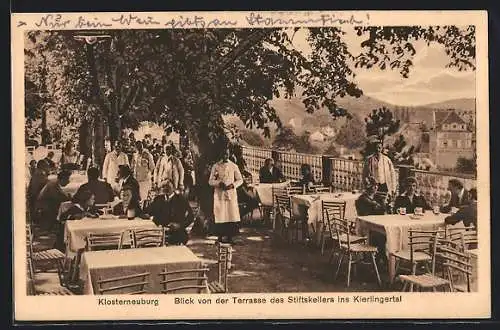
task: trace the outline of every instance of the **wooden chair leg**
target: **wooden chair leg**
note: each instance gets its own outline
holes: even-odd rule
[[[341,253],[340,257],[339,258],[337,269],[334,277],[335,281],[338,277],[338,276],[341,266],[342,261],[344,257],[345,253]]]
[[[348,263],[347,280],[347,287],[351,286],[350,285],[351,270],[352,262],[352,255],[349,251],[348,253]]]
[[[413,263],[412,268],[412,273],[410,274],[415,275],[416,273],[416,268],[417,264],[415,263]],[[410,283],[410,292],[414,292],[413,291],[414,284],[412,283]]]
[[[378,269],[377,263],[376,262],[375,253],[372,253],[371,256],[372,256],[372,260],[374,268],[377,278],[377,279],[379,286],[382,286],[382,284],[380,276]]]
[[[403,292],[407,292],[406,291],[408,287],[408,283],[407,281],[403,281],[403,286],[401,291]]]
[[[320,235],[321,249],[321,254],[323,257],[324,253],[325,243],[326,239],[323,230]]]

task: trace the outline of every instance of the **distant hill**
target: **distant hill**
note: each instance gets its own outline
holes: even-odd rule
[[[446,109],[451,108],[463,110],[475,110],[475,99],[466,98],[449,100],[447,101],[420,106],[409,107],[396,105],[385,102],[369,96],[364,95],[358,98],[348,97],[337,99],[338,106],[344,108],[353,114],[357,114],[362,120],[374,109],[386,107],[392,110],[400,108],[410,108],[412,113],[412,122],[430,122],[433,109]],[[307,113],[300,97],[294,97],[290,99],[275,99],[270,102],[274,106],[283,125],[292,126],[297,135],[301,135],[305,131],[313,132],[319,130],[323,127],[328,126],[335,128],[339,128],[346,123],[346,118],[333,119],[327,109],[323,108],[311,114]],[[226,116],[224,121],[235,125],[241,129],[245,127],[243,123],[237,116]],[[276,125],[271,125],[271,140],[274,138]]]

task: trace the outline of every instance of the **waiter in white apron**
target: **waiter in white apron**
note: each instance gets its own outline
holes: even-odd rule
[[[238,205],[237,194],[236,189],[243,184],[243,178],[237,165],[229,160],[230,154],[230,150],[226,146],[222,154],[221,160],[212,167],[210,176],[209,183],[214,189],[214,215],[215,221],[214,230],[217,236],[219,242],[233,243],[233,237],[239,234],[240,215]]]

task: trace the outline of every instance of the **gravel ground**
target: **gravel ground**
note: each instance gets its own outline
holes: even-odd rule
[[[329,251],[322,257],[319,249],[314,247],[307,247],[302,244],[289,244],[281,238],[274,235],[272,231],[259,225],[248,224],[241,227],[241,234],[237,240],[234,249],[231,269],[228,281],[228,291],[232,293],[261,293],[284,292],[352,292],[397,291],[398,287],[388,288],[386,284],[382,288],[377,285],[375,273],[370,265],[360,265],[357,274],[351,278],[351,286],[347,289],[345,276],[347,272],[345,267],[341,268],[341,273],[338,279],[334,280],[334,273],[335,265],[329,263]],[[196,255],[205,260],[211,269],[209,273],[209,281],[216,280],[217,271],[216,258],[216,252],[214,244],[216,237],[210,237],[204,238],[194,238],[189,241],[188,245]],[[58,288],[59,284],[56,270],[42,270],[36,274],[35,283],[38,292],[45,292]],[[53,234],[43,233],[34,229],[34,249],[51,248],[55,238]],[[387,272],[384,266],[379,266],[383,282],[387,282]]]

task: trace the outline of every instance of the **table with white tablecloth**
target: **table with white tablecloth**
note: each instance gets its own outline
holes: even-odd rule
[[[131,220],[125,219],[102,219],[84,218],[80,220],[68,220],[65,224],[64,237],[67,253],[75,253],[82,249],[84,249],[86,245],[86,238],[89,233],[103,234],[136,229],[148,229],[157,228],[157,227],[152,220],[147,220],[136,218]]]
[[[290,185],[290,181],[285,181],[287,182],[277,183],[260,183],[252,185],[255,190],[256,190],[258,198],[263,206],[273,206],[273,187],[276,188],[285,188]]]
[[[171,271],[197,269],[202,267],[202,260],[195,255],[187,246],[163,246],[161,247],[128,249],[118,250],[88,251],[83,254],[79,274],[80,280],[84,283],[83,292],[88,295],[98,294],[98,286],[97,282],[99,278],[106,279],[112,277],[116,277],[148,272],[149,275],[145,289],[148,294],[154,293],[156,294],[161,293],[162,285],[160,281],[164,278],[159,274],[166,269]],[[174,283],[175,287],[197,284],[197,280],[188,279]],[[185,289],[182,293],[196,293],[191,289]],[[191,277],[179,274],[177,277]]]
[[[345,217],[347,219],[355,219],[357,215],[355,201],[359,198],[360,194],[358,193],[344,192],[346,193],[331,193],[311,194],[295,195],[291,196],[291,200],[292,216],[302,218],[306,217],[309,226],[313,232],[312,238],[319,243],[319,236],[321,232],[323,224],[323,220],[322,201],[329,202],[346,202]]]
[[[386,252],[389,260],[388,265],[389,278],[393,281],[395,274],[395,258],[390,255],[398,251],[408,249],[408,234],[410,229],[417,230],[434,230],[444,226],[444,218],[450,214],[437,214],[427,211],[420,217],[416,217],[412,214],[403,215],[395,214],[382,215],[362,216],[358,216],[356,224],[358,235],[369,236],[370,231],[381,233],[386,237]]]

